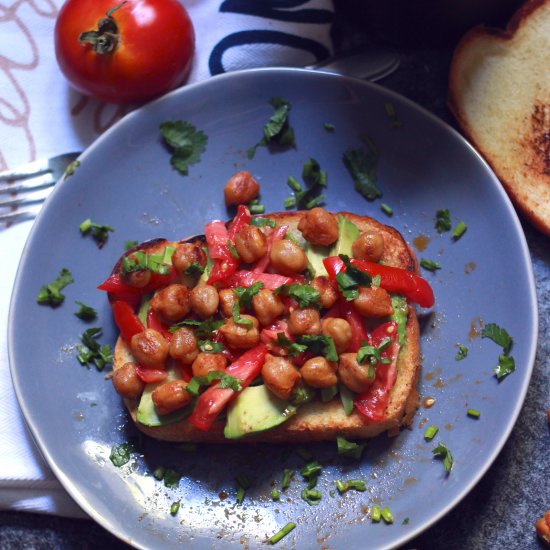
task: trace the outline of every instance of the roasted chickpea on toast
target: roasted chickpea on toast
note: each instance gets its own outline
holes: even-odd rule
[[[417,382],[420,370],[420,339],[418,323],[413,304],[431,308],[434,294],[426,281],[419,276],[416,257],[397,230],[368,217],[345,212],[336,215],[318,207],[306,212],[287,212],[251,217],[247,207],[240,205],[236,218],[228,224],[217,221],[206,224],[204,236],[177,242],[158,240],[144,243],[127,252],[116,265],[111,276],[98,288],[108,291],[114,318],[121,332],[115,348],[113,383],[140,430],[155,438],[170,441],[220,441],[240,439],[275,442],[331,440],[340,434],[352,439],[370,437],[408,425],[418,405]]]

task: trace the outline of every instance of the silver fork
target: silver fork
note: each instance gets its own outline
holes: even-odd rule
[[[82,153],[75,152],[62,154],[48,159],[37,160],[10,170],[0,172],[0,195],[11,195],[10,198],[0,200],[0,222],[8,222],[35,217],[37,212],[36,208],[26,208],[19,210],[21,206],[25,207],[39,204],[44,201],[51,192],[54,185],[62,176],[70,171],[70,167],[75,168],[76,159]]]

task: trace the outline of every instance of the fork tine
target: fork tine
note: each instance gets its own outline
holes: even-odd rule
[[[0,184],[0,194],[14,193],[38,190],[45,187],[53,186],[56,182],[52,173],[47,173],[45,174],[15,182],[10,184]]]
[[[33,210],[17,210],[5,213],[0,213],[0,222],[8,223],[21,220],[35,218],[38,212],[38,208]]]
[[[46,158],[30,162],[12,169],[0,172],[0,181],[9,181],[17,179],[22,179],[52,171],[49,164],[49,160]]]
[[[26,194],[22,196],[17,195],[11,199],[0,201],[0,208],[12,207],[16,206],[25,205],[35,204],[44,201],[51,192],[53,190],[50,188],[44,188],[32,193]]]

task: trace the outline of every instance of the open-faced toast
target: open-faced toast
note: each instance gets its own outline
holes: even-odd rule
[[[428,307],[433,303],[433,295],[427,283],[417,275],[418,267],[414,253],[396,230],[371,218],[349,213],[327,214],[338,229],[337,240],[329,245],[313,244],[304,238],[304,234],[315,241],[304,229],[305,212],[283,212],[256,217],[269,220],[269,224],[260,228],[270,243],[276,234],[307,252],[307,268],[290,275],[287,270],[281,277],[288,279],[282,288],[272,261],[258,261],[246,264],[239,260],[232,276],[222,278],[210,286],[243,289],[259,282],[270,288],[284,304],[284,312],[273,322],[262,321],[256,346],[252,343],[245,349],[231,349],[232,340],[215,330],[208,341],[224,345],[230,358],[226,373],[243,373],[232,369],[245,356],[262,348],[261,365],[256,369],[251,387],[217,390],[225,394],[224,409],[206,424],[197,410],[204,406],[210,391],[216,400],[216,389],[223,381],[215,377],[210,383],[202,379],[204,393],[189,399],[178,409],[159,414],[151,397],[154,389],[168,382],[164,380],[147,385],[141,395],[125,395],[124,388],[119,392],[138,428],[154,438],[171,441],[219,442],[232,440],[282,442],[330,440],[339,435],[352,439],[372,437],[388,430],[393,431],[409,424],[418,405],[417,383],[420,370],[420,339],[418,322],[412,302]],[[294,328],[290,317],[294,312],[312,309],[308,303],[302,308],[294,294],[287,292],[290,285],[309,290],[320,288],[315,280],[320,277],[336,294],[336,302],[329,304],[316,303],[314,314],[323,327],[312,330],[313,339],[331,334],[324,324],[326,319],[344,318],[347,330],[356,331],[343,345],[337,333],[327,338],[338,347],[337,356],[330,356],[328,349],[301,349],[293,357],[291,344],[303,342],[308,338]],[[354,274],[354,268],[371,276],[350,290],[376,287],[391,301],[390,310],[370,316],[357,313],[353,296],[343,297],[341,284],[335,279],[336,272]],[[120,369],[129,364],[137,366],[134,343],[114,304],[125,298],[122,287],[104,285],[103,289],[108,290],[116,321],[122,329],[114,354],[115,381]],[[309,398],[296,402],[296,393],[284,395],[265,372],[266,352],[269,356],[289,361],[300,375],[295,379],[293,391],[308,389]],[[375,261],[348,259],[354,249],[363,255],[353,244],[361,234],[382,236],[383,247]],[[145,250],[148,255],[166,259],[166,250],[175,249],[187,241],[171,242],[160,240],[138,246],[126,255],[135,258],[136,250]],[[309,360],[320,357],[321,369],[329,365],[334,375],[331,384],[306,377],[306,366]],[[249,410],[265,408],[252,393],[270,401],[268,415],[275,416],[275,422],[254,427],[254,422],[247,419]],[[234,323],[233,317],[256,312],[256,302],[249,303],[230,315],[222,313],[222,306],[211,318],[227,324]],[[369,370],[371,379],[361,391],[356,391],[355,382],[344,375],[345,368]],[[206,273],[190,282],[188,274],[177,274],[170,282],[180,281],[193,288],[205,284],[215,271],[215,265],[208,264]],[[144,303],[151,304],[150,292],[140,298],[141,306],[135,301],[134,291],[132,308],[148,326],[160,327],[143,314]],[[178,369],[168,379],[195,376],[194,363]],[[212,251],[212,235],[208,242],[194,236],[195,246]],[[186,318],[196,325],[205,319],[191,310]],[[119,277],[123,261],[115,266],[111,279]],[[236,239],[229,223],[230,246]],[[344,359],[353,363],[353,367],[341,366]],[[356,361],[358,351],[364,354],[362,361]],[[164,368],[173,360],[169,356]],[[152,410],[152,420],[147,415]]]

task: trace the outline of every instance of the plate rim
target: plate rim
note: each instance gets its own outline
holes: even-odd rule
[[[473,489],[490,468],[508,440],[523,407],[535,364],[539,325],[535,277],[526,237],[517,213],[509,197],[489,164],[465,137],[448,123],[415,101],[379,83],[313,69],[276,67],[261,67],[230,72],[214,76],[209,79],[185,85],[139,107],[124,116],[98,137],[78,157],[82,161],[124,124],[160,103],[166,102],[199,88],[222,84],[226,80],[235,80],[239,78],[267,74],[301,76],[339,81],[349,81],[354,84],[373,89],[406,105],[446,131],[451,133],[481,163],[504,202],[513,222],[515,233],[519,238],[521,255],[524,261],[529,288],[526,294],[531,303],[531,321],[533,329],[530,339],[527,366],[529,372],[523,379],[513,413],[508,417],[499,441],[485,459],[483,464],[469,482],[463,484],[455,496],[427,521],[409,531],[390,545],[379,547],[388,549],[403,545],[427,530],[439,521],[461,502]],[[78,505],[83,510],[96,522],[120,540],[137,548],[147,549],[139,542],[120,533],[108,518],[94,510],[71,480],[59,467],[41,438],[40,429],[29,420],[31,414],[24,399],[17,372],[14,348],[15,333],[14,320],[17,298],[29,248],[43,220],[49,216],[48,205],[51,197],[61,193],[67,181],[61,178],[41,209],[29,233],[19,262],[11,295],[8,316],[8,360],[13,385],[19,406],[37,449],[63,487]]]

